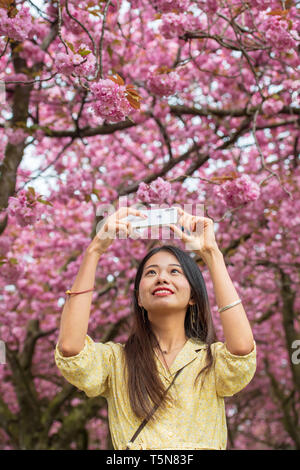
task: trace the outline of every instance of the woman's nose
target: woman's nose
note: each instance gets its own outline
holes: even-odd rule
[[[159,274],[158,276],[158,280],[161,282],[165,282],[169,283],[168,277],[167,274]]]

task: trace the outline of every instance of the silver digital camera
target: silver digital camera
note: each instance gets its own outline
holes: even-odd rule
[[[137,216],[130,215],[123,219],[130,222],[133,228],[144,228],[154,226],[160,226],[172,224],[176,224],[178,220],[178,212],[176,207],[172,207],[170,208],[158,209],[142,210],[139,211],[147,215],[147,218],[141,218]]]

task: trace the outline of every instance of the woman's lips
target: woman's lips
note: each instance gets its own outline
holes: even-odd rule
[[[161,297],[163,296],[172,295],[174,294],[170,292],[158,292],[160,291],[156,292],[152,295]]]

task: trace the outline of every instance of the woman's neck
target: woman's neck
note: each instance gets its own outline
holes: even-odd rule
[[[162,351],[166,351],[169,352],[178,349],[184,345],[188,339],[185,333],[185,330],[171,329],[165,329],[162,328],[158,329],[153,329],[156,336],[158,342]]]

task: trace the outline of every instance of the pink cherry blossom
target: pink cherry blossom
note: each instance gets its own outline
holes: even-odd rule
[[[29,65],[31,65],[31,66],[36,63],[43,62],[45,58],[45,52],[41,50],[39,46],[34,44],[30,41],[26,39],[23,43],[23,47],[21,52],[20,53],[20,57],[27,60]]]
[[[265,10],[269,7],[270,7],[273,2],[274,4],[273,0],[252,0],[252,5],[259,10]]]
[[[215,195],[225,204],[229,207],[233,208],[238,206],[244,204],[254,201],[259,197],[260,193],[260,189],[257,183],[251,180],[250,176],[244,174],[239,177],[215,187]]]
[[[32,196],[32,194],[24,189],[19,191],[18,197],[10,197],[7,212],[10,216],[14,216],[16,219],[16,223],[22,227],[33,224],[40,219],[43,212],[46,211],[45,205],[37,201],[37,196]]]
[[[2,264],[1,269],[1,275],[9,285],[10,284],[16,283],[18,280],[24,273],[24,269],[20,263],[14,258],[13,257],[9,257],[4,260],[4,264]]]
[[[86,76],[93,75],[95,71],[96,60],[93,54],[91,55],[89,50],[85,44],[81,44],[77,52],[73,52],[70,48],[67,52],[58,52],[56,55],[56,67],[58,71],[66,75],[74,73],[76,75],[81,76]],[[82,54],[80,53],[82,50]]]
[[[284,105],[282,101],[281,100],[269,99],[263,103],[262,109],[264,113],[269,115],[273,115],[277,113],[282,109]]]
[[[141,183],[137,192],[137,196],[141,201],[149,203],[165,203],[165,202],[169,203],[172,199],[171,189],[171,185],[169,182],[165,181],[160,177],[158,179],[152,182],[149,186],[144,183]]]
[[[8,37],[17,41],[21,41],[25,40],[28,36],[31,30],[32,26],[32,20],[29,8],[22,5],[15,17],[9,17],[4,9],[0,7],[0,34]]]
[[[91,84],[90,89],[95,100],[92,105],[94,111],[97,115],[102,117],[111,121],[122,121],[129,114],[132,109],[125,95],[126,90],[125,86],[119,85],[109,79],[103,79]]]
[[[19,128],[17,129],[9,128],[7,131],[8,140],[11,144],[16,145],[17,145],[24,141],[28,136],[28,135],[23,129]]]
[[[217,11],[218,7],[218,1],[216,0],[207,0],[206,2],[206,6],[209,13],[215,13]]]
[[[178,15],[174,13],[168,13],[164,15],[163,14],[162,23],[160,27],[160,31],[163,36],[168,39],[175,38],[183,35],[188,28],[190,23],[188,15]]]
[[[171,11],[183,12],[187,10],[189,6],[190,2],[189,0],[154,0],[152,3],[153,7],[158,10],[164,13],[173,12]]]
[[[265,33],[266,38],[274,48],[280,51],[292,49],[292,48],[296,47],[296,41],[288,31],[287,28],[287,24],[279,19],[275,16],[276,17],[270,17],[265,20],[262,25],[262,29]]]
[[[154,72],[149,72],[148,76],[147,85],[151,92],[159,96],[169,96],[175,93],[176,89],[178,85],[179,77],[177,73],[175,72],[164,73],[160,73],[153,71]]]

